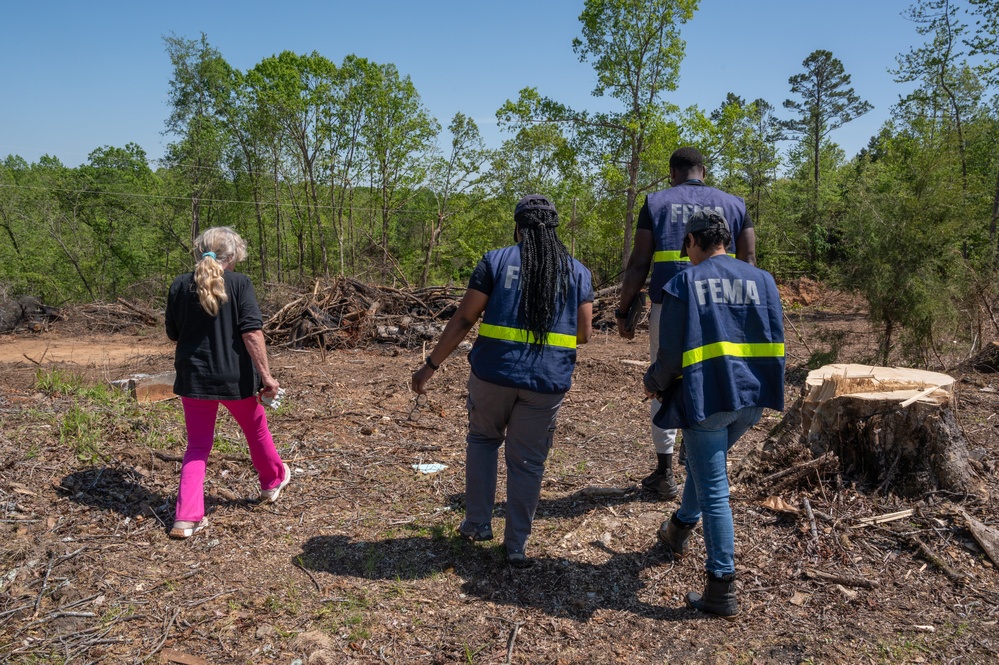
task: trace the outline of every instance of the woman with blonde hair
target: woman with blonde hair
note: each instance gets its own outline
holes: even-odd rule
[[[252,463],[258,474],[261,490],[260,501],[275,502],[290,479],[290,470],[277,453],[259,397],[275,398],[281,385],[270,373],[262,328],[263,322],[251,280],[245,275],[232,271],[233,266],[247,257],[246,242],[230,227],[213,227],[201,234],[193,243],[197,261],[194,271],[178,276],[170,287],[165,319],[167,336],[176,343],[174,392],[182,399],[188,443],[183,460],[174,522],[169,536],[176,538],[188,538],[205,527],[204,483],[207,461],[213,445],[216,419],[220,403],[230,412],[246,436]]]

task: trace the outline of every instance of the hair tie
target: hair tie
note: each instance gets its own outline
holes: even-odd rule
[[[210,257],[217,260],[216,253],[208,251],[210,252],[207,252],[203,253],[202,258]]]

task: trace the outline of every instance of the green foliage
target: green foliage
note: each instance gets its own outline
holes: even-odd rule
[[[485,251],[511,243],[514,203],[525,193],[540,192],[553,199],[561,215],[560,238],[592,272],[597,289],[616,282],[629,249],[638,208],[647,193],[666,186],[669,154],[680,145],[696,145],[708,159],[708,183],[744,197],[756,227],[758,263],[781,280],[807,275],[838,283],[865,298],[881,335],[880,360],[899,355],[914,362],[939,364],[949,348],[999,334],[992,303],[999,290],[999,97],[998,10],[987,0],[917,0],[908,13],[924,42],[898,58],[897,80],[915,85],[864,151],[850,160],[833,140],[837,128],[868,110],[833,53],[815,50],[789,80],[791,118],[779,119],[769,101],[728,94],[712,109],[680,109],[668,99],[677,86],[685,51],[680,29],[695,18],[698,0],[585,0],[573,50],[595,70],[595,96],[611,97],[617,108],[599,112],[572,109],[528,86],[496,112],[507,139],[495,150],[485,148],[477,123],[459,112],[448,123],[448,141],[441,141],[441,123],[426,110],[414,82],[394,65],[350,54],[337,64],[319,53],[280,52],[243,71],[233,68],[205,37],[164,39],[170,65],[167,156],[156,169],[137,145],[97,147],[84,164],[72,169],[49,155],[32,164],[12,154],[0,161],[0,293],[7,299],[30,293],[51,304],[129,297],[162,300],[169,281],[192,267],[191,239],[209,225],[231,225],[249,241],[251,258],[242,266],[264,291],[269,283],[303,285],[342,272],[363,280],[397,285],[462,284]],[[37,377],[41,391],[103,408],[125,408],[71,376],[51,372]],[[78,414],[63,424],[68,437],[85,437],[101,425]],[[812,362],[828,361],[840,352],[836,339],[814,352]],[[177,443],[142,425],[137,430],[154,447]],[[796,139],[785,154],[779,142]]]
[[[112,388],[103,384],[91,385],[80,375],[61,369],[46,369],[39,367],[35,373],[35,389],[49,396],[58,397],[65,397],[78,396],[103,406],[109,405],[115,396]]]
[[[863,167],[848,196],[854,202],[844,217],[843,232],[844,255],[842,278],[845,285],[860,292],[869,302],[872,321],[880,327],[879,362],[887,363],[898,341],[904,358],[926,364],[934,354],[934,333],[944,326],[951,330],[956,319],[955,305],[967,283],[967,272],[960,250],[968,235],[969,227],[965,222],[969,211],[961,203],[959,179],[953,178],[955,163],[937,160],[932,151],[921,152],[916,164],[911,153],[912,143],[904,140],[881,145],[881,158],[875,163]]]
[[[84,406],[75,403],[63,414],[58,428],[60,443],[72,449],[80,461],[91,464],[98,462],[102,458],[101,447],[102,433],[99,415]]]

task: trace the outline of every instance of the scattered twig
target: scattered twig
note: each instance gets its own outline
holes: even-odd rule
[[[859,519],[854,528],[858,528],[881,524],[893,521],[904,519],[914,514],[914,509],[907,509],[902,511],[871,517]]]
[[[158,644],[154,647],[152,651],[143,658],[142,658],[140,662],[145,663],[150,659],[163,647],[169,636],[170,630],[180,613],[180,609],[176,609],[167,623],[162,636]]]
[[[810,568],[806,568],[804,572],[807,577],[825,582],[839,584],[845,586],[859,587],[872,589],[878,586],[878,582],[861,577],[832,574]]]
[[[809,521],[810,529],[810,535],[814,541],[818,541],[818,536],[815,518],[811,505],[807,497],[803,497],[803,504],[806,515]]]
[[[179,577],[167,579],[161,581],[149,589],[140,592],[136,595],[138,596],[149,594],[163,586],[171,585],[197,575],[202,571],[199,570],[192,570]]]
[[[300,560],[300,557],[296,556],[292,560],[293,565],[305,572],[315,586],[318,592],[322,593],[322,588],[311,572],[303,566]]]
[[[194,601],[187,603],[186,608],[192,608],[197,607],[203,604],[211,601],[222,596],[230,594],[239,590],[237,589],[229,589],[198,601]]]
[[[916,545],[922,555],[939,569],[952,581],[956,583],[963,583],[966,577],[961,573],[954,570],[916,536],[912,534],[909,538],[912,543]]]
[[[512,663],[512,658],[516,639],[520,628],[522,624],[521,622],[516,622],[511,630],[510,635],[508,639],[507,650],[506,664],[509,665]]]
[[[796,464],[788,468],[772,474],[761,479],[760,484],[768,484],[793,474],[800,474],[803,476],[813,469],[821,467],[834,461],[836,455],[830,451],[821,456],[812,460]]]
[[[40,604],[48,585],[48,580],[55,564],[56,558],[54,554],[50,554],[50,558],[48,564],[45,574],[43,578],[41,588],[36,598],[34,605],[33,618],[37,618],[40,608]]]

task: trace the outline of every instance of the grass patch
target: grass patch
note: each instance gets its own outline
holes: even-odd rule
[[[80,397],[104,406],[109,406],[120,392],[105,384],[90,384],[80,375],[59,369],[51,369],[37,368],[35,375],[35,389],[51,397]]]
[[[59,438],[61,443],[72,449],[79,460],[88,463],[95,463],[102,457],[101,442],[103,436],[98,415],[74,403],[63,416],[59,425]]]

